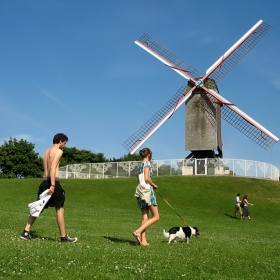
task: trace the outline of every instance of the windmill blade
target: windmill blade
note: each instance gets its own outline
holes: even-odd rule
[[[144,33],[139,39],[135,41],[136,44],[151,54],[162,62],[167,66],[170,67],[185,78],[189,80],[193,80],[195,82],[193,79],[195,77],[199,77],[203,76],[200,72],[188,64],[161,45],[156,41],[153,39],[148,35]]]
[[[260,146],[266,150],[270,149],[275,143],[279,141],[279,138],[277,137],[257,122],[235,106],[213,90],[208,89],[206,93],[210,93],[212,97],[210,98],[213,103],[217,103],[221,104],[222,118],[249,138],[255,142]]]
[[[188,100],[192,93],[195,87],[191,88],[190,90],[186,92],[186,86],[182,86],[170,100],[154,115],[142,126],[130,137],[122,145],[133,154],[152,134],[167,120],[171,117],[174,113],[184,102]]]
[[[217,84],[232,68],[244,58],[247,54],[266,34],[272,27],[264,22],[265,21],[261,20],[257,23],[245,34],[222,56],[207,70],[205,75],[202,80],[208,77],[214,79]]]

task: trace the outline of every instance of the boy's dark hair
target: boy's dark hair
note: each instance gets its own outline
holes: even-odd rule
[[[53,144],[57,144],[61,141],[62,142],[68,141],[68,137],[64,134],[63,133],[59,133],[55,135],[53,139]]]

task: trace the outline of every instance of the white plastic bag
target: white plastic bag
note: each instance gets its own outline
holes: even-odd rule
[[[30,215],[34,217],[38,217],[42,211],[44,207],[49,200],[51,196],[52,195],[48,195],[49,189],[46,189],[41,195],[40,193],[39,200],[38,200],[34,202],[29,203],[28,206],[30,209]]]

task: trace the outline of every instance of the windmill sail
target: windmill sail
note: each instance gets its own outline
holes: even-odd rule
[[[206,75],[201,79],[212,78],[217,83],[235,66],[246,56],[249,52],[266,34],[272,27],[264,22],[263,20],[260,20],[246,33],[209,68],[206,72]],[[139,39],[135,41],[136,44],[151,54],[185,78],[194,81],[194,78],[203,76],[200,72],[191,66],[175,55],[170,51],[146,34],[143,34]]]
[[[237,65],[249,52],[266,34],[272,27],[261,20],[257,23],[246,33],[222,56],[206,71],[206,75],[202,78],[205,79],[206,77],[214,79],[217,84],[235,65]]]
[[[185,102],[186,102],[191,95],[192,89],[186,93],[186,86],[182,86],[168,102],[155,114],[142,126],[130,137],[122,144],[132,154],[152,135],[166,120],[170,118],[177,109]]]
[[[135,43],[185,78],[188,79],[193,87],[186,95],[186,87],[183,87],[149,120],[127,140],[123,144],[131,153],[135,152],[175,111],[182,103],[187,101],[192,94],[197,88],[201,88],[221,105],[222,118],[228,122],[267,151],[274,143],[280,140],[274,135],[258,123],[220,95],[215,91],[211,90],[204,86],[204,82],[208,79],[212,79],[217,83],[256,45],[272,27],[260,20],[245,34],[220,58],[207,70],[205,76],[201,77],[201,73],[186,63],[146,34],[142,35]]]
[[[143,34],[139,39],[135,41],[136,44],[154,56],[161,61],[167,66],[172,68],[175,71],[184,77],[184,78],[192,80],[194,76],[195,77],[199,77],[203,75],[197,70],[185,62],[167,49],[161,45],[156,41],[146,34]]]
[[[277,137],[241,110],[221,96],[217,92],[210,90],[212,94],[211,98],[213,103],[218,103],[221,107],[221,114],[222,118],[260,146],[266,150],[270,149],[274,143],[279,141],[279,138]]]

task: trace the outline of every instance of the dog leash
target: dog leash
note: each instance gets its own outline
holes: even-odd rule
[[[157,194],[159,194],[168,206],[174,211],[175,211],[175,212],[183,222],[187,225],[187,223],[181,216],[170,204],[157,190]]]

